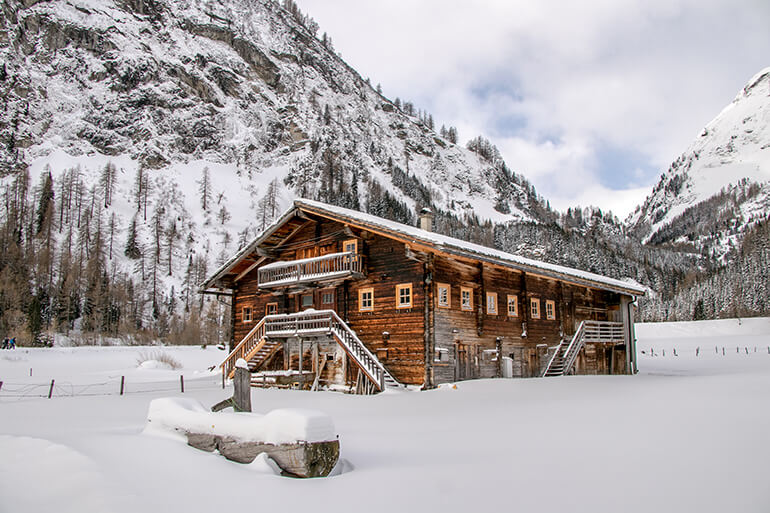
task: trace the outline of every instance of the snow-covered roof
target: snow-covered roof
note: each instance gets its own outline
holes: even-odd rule
[[[370,214],[307,199],[296,199],[292,207],[258,237],[225,264],[203,285],[204,289],[210,287],[242,258],[253,250],[275,230],[298,211],[304,211],[318,214],[404,241],[408,244],[420,244],[450,255],[469,258],[576,284],[636,296],[643,296],[646,290],[637,284],[607,277],[598,274],[527,258],[400,223]]]

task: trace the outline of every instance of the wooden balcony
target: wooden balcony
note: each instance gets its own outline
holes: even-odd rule
[[[363,276],[363,270],[362,257],[355,253],[347,252],[327,254],[323,256],[291,261],[282,261],[271,263],[258,269],[258,282],[259,288],[272,288],[289,287],[299,284],[305,284],[341,280]]]

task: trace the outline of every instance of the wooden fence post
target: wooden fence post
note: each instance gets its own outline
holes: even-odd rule
[[[52,378],[49,390],[48,398],[51,399],[52,397],[52,393],[54,388],[55,380],[53,379]]]
[[[125,376],[121,376],[120,394],[121,396],[124,395]]]
[[[184,380],[183,375],[180,375],[180,379],[181,393],[184,393]]]
[[[234,387],[234,393],[233,397],[234,403],[234,410],[242,412],[252,412],[250,393],[251,383],[251,374],[248,367],[241,367],[236,365],[235,373],[233,381]]]

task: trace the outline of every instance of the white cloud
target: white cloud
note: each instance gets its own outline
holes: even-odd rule
[[[589,2],[480,0],[472,3],[434,0],[377,2],[370,0],[300,0],[300,7],[317,19],[346,60],[374,83],[381,83],[387,96],[408,99],[431,112],[438,123],[457,126],[463,141],[482,133],[500,148],[511,168],[526,175],[554,206],[594,203],[620,214],[636,207],[622,202],[638,199],[640,185],[651,187],[661,172],[729,101],[755,72],[769,64],[770,44],[765,23],[770,19],[770,4],[764,0],[594,0]],[[630,160],[625,169],[608,168],[601,160],[601,149],[611,145],[649,162],[646,171]],[[607,188],[607,173],[622,173],[611,180],[620,193]]]

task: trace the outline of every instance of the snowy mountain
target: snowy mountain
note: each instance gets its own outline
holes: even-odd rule
[[[684,153],[674,161],[645,201],[626,221],[632,234],[642,239],[645,243],[659,245],[664,244],[700,252],[721,259],[732,247],[736,247],[746,229],[759,220],[765,218],[770,210],[770,68],[766,68],[753,77],[730,104],[712,121],[707,125]]]
[[[179,176],[168,180],[177,184],[188,212],[198,204],[195,182],[206,165],[210,168],[217,193],[225,192],[224,204],[238,206],[239,214],[230,228],[233,232],[245,229],[246,208],[264,195],[271,180],[279,178],[279,210],[295,196],[337,197],[356,181],[361,204],[369,198],[368,184],[375,181],[411,209],[431,202],[438,208],[494,220],[536,219],[530,186],[506,169],[498,155],[470,151],[439,136],[415,115],[410,115],[382,96],[335,54],[329,43],[315,38],[315,29],[271,0],[240,0],[222,3],[180,0],[89,0],[16,3],[4,0],[0,56],[5,70],[0,85],[6,105],[0,120],[0,136],[6,143],[2,160],[6,171],[23,161],[31,165],[33,177],[50,164],[55,179],[68,167],[79,164],[88,181],[108,162],[114,162],[129,182],[140,166],[152,170],[152,176]]]
[[[526,180],[508,169],[494,145],[479,136],[464,147],[457,144],[456,131],[433,131],[433,118],[407,102],[386,99],[333,51],[331,40],[289,0],[232,0],[224,3],[199,0],[0,0],[0,185],[3,189],[2,248],[8,259],[0,262],[4,290],[14,290],[0,307],[0,324],[18,322],[32,309],[47,326],[86,324],[85,328],[112,332],[130,316],[137,328],[148,325],[150,310],[156,326],[165,304],[171,318],[179,309],[180,297],[187,313],[195,298],[194,290],[209,270],[258,233],[296,197],[316,199],[411,223],[422,206],[434,208],[438,229],[517,221],[540,222],[554,215]],[[35,266],[28,272],[16,272],[16,262],[35,258]]]

